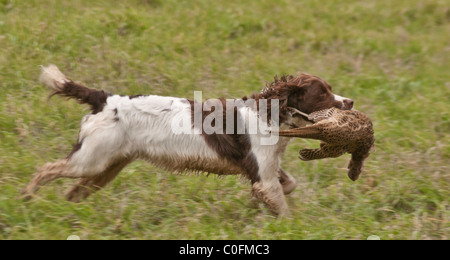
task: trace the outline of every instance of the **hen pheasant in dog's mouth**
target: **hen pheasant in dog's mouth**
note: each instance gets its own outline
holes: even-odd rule
[[[352,157],[348,166],[348,177],[354,181],[358,179],[363,167],[364,160],[368,157],[375,141],[373,127],[373,125],[369,117],[363,113],[355,110],[342,110],[335,108],[331,108],[314,112],[310,114],[305,114],[297,110],[296,112],[308,118],[307,119],[315,123],[309,126],[280,131],[277,133],[281,136],[307,138],[321,140],[320,148],[314,149],[304,149],[300,150],[300,159],[307,161],[311,160],[335,157],[339,157],[345,153],[351,153]]]

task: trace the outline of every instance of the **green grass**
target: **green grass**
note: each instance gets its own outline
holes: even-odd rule
[[[0,0],[0,239],[65,239],[70,235],[77,235],[84,239],[365,239],[370,235],[377,235],[384,239],[449,239],[450,127],[450,8],[447,1],[392,0],[368,1],[260,1],[205,1],[144,0],[126,1],[64,1]],[[133,163],[109,186],[80,204],[67,203],[62,196],[74,181],[62,179],[42,188],[35,200],[28,202],[18,201],[19,190],[25,186],[37,166],[66,156],[76,139],[81,118],[87,112],[85,107],[59,98],[47,102],[48,91],[38,83],[39,64],[55,63],[71,77],[88,85],[119,94],[151,94],[193,97],[193,90],[203,90],[203,98],[220,97],[240,97],[259,90],[276,75],[305,71],[327,79],[336,93],[353,98],[358,109],[368,114],[373,120],[376,138],[376,151],[367,159],[365,171],[357,183],[348,180],[345,169],[349,156],[305,163],[296,158],[299,148],[317,146],[317,141],[296,140],[289,144],[282,166],[299,181],[298,189],[287,198],[291,213],[289,217],[278,220],[263,210],[252,207],[249,183],[235,176],[220,177],[212,176],[174,175],[142,162]]]

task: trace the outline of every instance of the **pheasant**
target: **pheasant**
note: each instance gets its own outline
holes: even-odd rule
[[[361,112],[354,110],[342,110],[335,108],[326,109],[307,114],[292,108],[290,109],[304,116],[314,123],[313,125],[287,130],[278,131],[279,136],[307,138],[321,140],[320,148],[314,149],[303,149],[299,151],[300,155],[300,159],[304,161],[327,158],[338,157],[347,152],[352,154],[348,167],[348,177],[354,181],[358,179],[363,167],[364,160],[368,157],[375,140],[372,122],[369,117]]]

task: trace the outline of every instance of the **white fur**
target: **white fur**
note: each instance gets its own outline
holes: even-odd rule
[[[338,101],[342,102],[342,109],[349,109],[346,106],[345,102],[343,101],[351,101],[351,99],[344,97],[334,94],[334,97],[336,101]],[[352,106],[351,110],[355,109]]]
[[[46,85],[54,90],[60,90],[64,84],[65,83],[70,81],[58,68],[58,67],[52,64],[46,67],[42,66],[41,65],[42,71],[40,77],[40,82]]]

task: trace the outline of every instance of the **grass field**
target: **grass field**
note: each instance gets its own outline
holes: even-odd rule
[[[84,239],[365,239],[372,234],[383,239],[449,239],[450,233],[450,72],[450,7],[445,0],[421,1],[417,0],[341,1],[249,0],[206,1],[145,0],[123,1],[68,1],[0,0],[0,239],[65,239],[70,235],[77,235]],[[290,217],[277,219],[264,210],[252,207],[249,183],[235,176],[220,177],[171,174],[143,162],[134,162],[111,185],[79,204],[66,202],[63,195],[74,181],[60,180],[42,188],[35,200],[26,202],[16,199],[38,165],[66,156],[75,142],[82,116],[88,112],[85,106],[59,98],[47,102],[48,90],[38,83],[39,65],[55,63],[71,77],[93,87],[119,94],[156,94],[193,98],[193,90],[203,90],[203,98],[244,96],[260,90],[276,74],[294,74],[299,71],[309,72],[328,80],[336,94],[354,98],[356,108],[368,114],[373,120],[376,138],[376,151],[367,159],[365,171],[358,181],[352,182],[346,177],[347,155],[334,159],[306,162],[297,159],[298,149],[317,146],[318,142],[310,140],[294,140],[288,147],[282,166],[299,181],[298,189],[287,197],[290,210]]]

